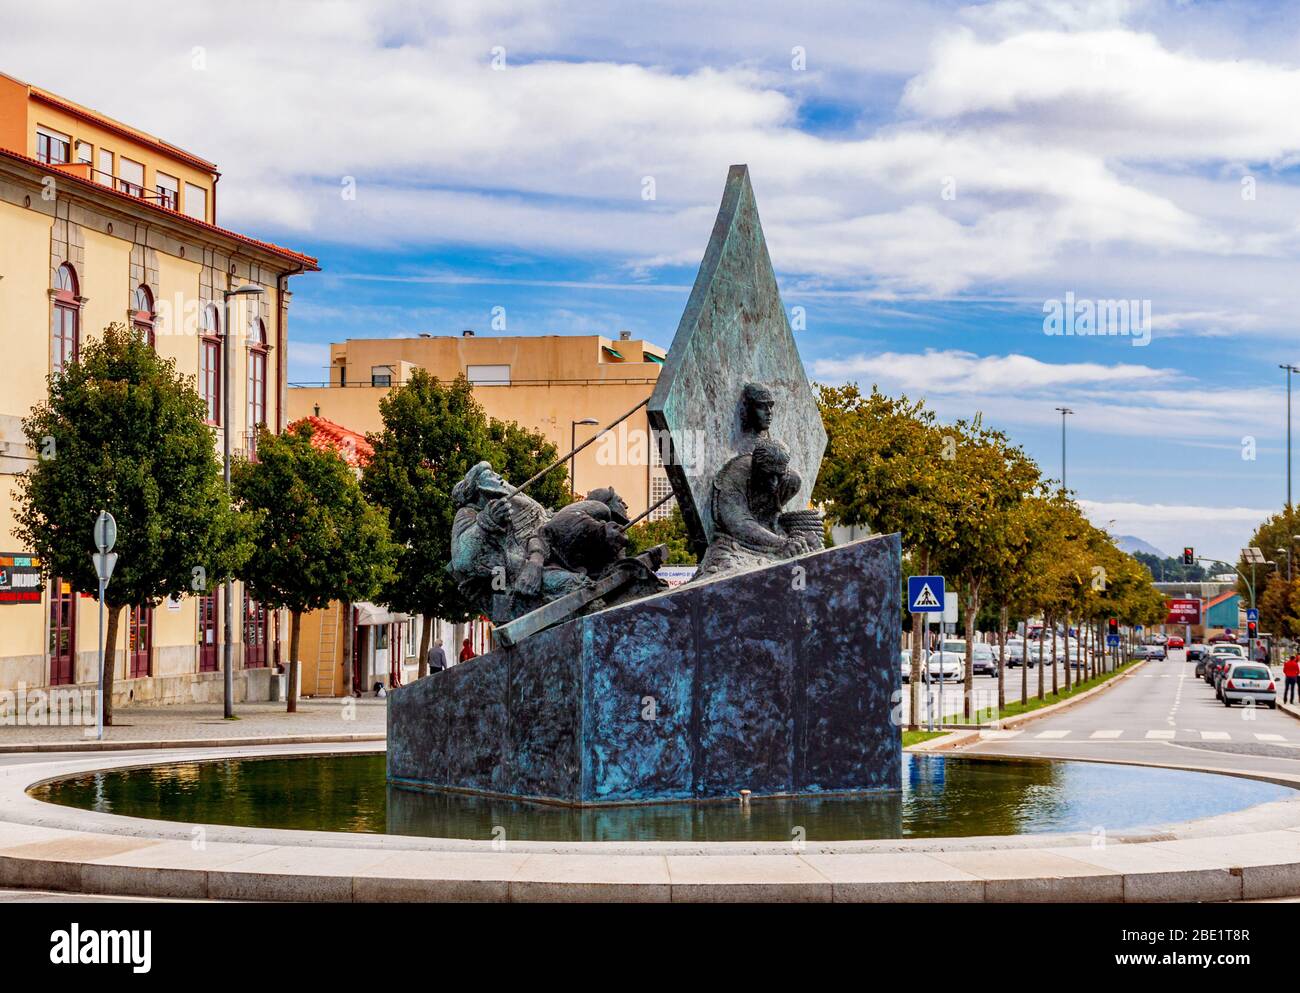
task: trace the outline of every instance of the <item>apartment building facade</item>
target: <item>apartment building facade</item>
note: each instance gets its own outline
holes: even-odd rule
[[[97,604],[93,598],[46,574],[13,534],[15,480],[37,457],[22,433],[21,420],[46,394],[48,382],[111,322],[127,323],[196,381],[221,453],[226,431],[236,453],[250,453],[259,423],[280,431],[284,425],[290,276],[319,269],[315,258],[218,227],[216,209],[218,172],[215,165],[142,131],[0,74],[0,336],[6,360],[0,364],[0,568],[9,570],[13,595],[0,595],[0,690],[93,684],[97,677]],[[214,592],[133,608],[124,614],[116,657],[115,703],[220,700],[224,593]],[[268,698],[271,668],[284,651],[287,620],[249,599],[236,583],[234,647],[237,698]],[[260,296],[227,297],[227,292],[250,283],[262,288]],[[230,349],[233,373],[228,383],[223,373],[226,349]],[[223,424],[225,392],[229,391],[233,416]]]
[[[407,381],[416,367],[447,382],[464,373],[474,386],[474,394],[489,415],[540,432],[564,454],[649,398],[666,355],[663,348],[625,333],[615,337],[593,335],[500,336],[465,333],[458,335],[349,340],[331,345],[328,373],[319,383],[294,385],[287,392],[290,419],[318,414],[363,434],[382,429],[378,401],[393,387]],[[672,492],[643,406],[606,436],[574,457],[571,484],[581,494],[600,486],[615,486],[635,517]],[[671,514],[671,499],[651,515],[655,519]]]

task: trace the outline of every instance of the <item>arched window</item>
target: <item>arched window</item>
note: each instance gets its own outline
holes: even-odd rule
[[[152,347],[156,347],[154,322],[155,318],[153,296],[149,288],[142,284],[136,288],[133,294],[131,317],[132,325],[140,339]]]
[[[247,429],[249,440],[248,449],[251,457],[255,457],[258,427],[267,423],[266,391],[267,385],[267,357],[266,330],[262,319],[255,318],[250,322],[248,353]]]
[[[54,280],[52,318],[52,369],[55,374],[62,373],[68,363],[76,360],[79,354],[79,330],[80,300],[76,274],[71,265],[64,263],[56,271]]]
[[[203,311],[203,321],[200,342],[200,369],[199,382],[200,394],[205,403],[208,423],[218,427],[221,423],[222,354],[223,342],[220,326],[220,316],[217,306],[209,304]]]

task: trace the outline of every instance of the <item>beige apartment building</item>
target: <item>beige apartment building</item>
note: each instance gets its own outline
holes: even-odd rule
[[[474,386],[474,393],[489,415],[541,432],[564,454],[649,397],[665,357],[663,348],[625,334],[612,338],[596,335],[496,336],[465,332],[460,335],[351,340],[331,346],[327,386],[322,369],[322,384],[293,386],[288,391],[288,417],[321,416],[362,434],[382,429],[378,402],[393,386],[406,382],[415,368],[422,368],[445,382],[464,373]],[[671,492],[643,407],[602,439],[584,449],[573,461],[574,490],[582,494],[599,486],[615,486],[634,517]],[[652,516],[667,516],[671,511],[671,501]]]
[[[219,453],[228,430],[234,451],[249,453],[258,423],[280,431],[285,424],[286,350],[290,276],[318,268],[315,258],[218,227],[216,165],[144,132],[0,73],[0,336],[5,358],[0,365],[0,690],[93,684],[97,676],[97,606],[93,598],[48,575],[13,536],[15,479],[36,458],[22,433],[21,420],[46,394],[47,382],[110,322],[127,322],[190,377],[207,403]],[[115,701],[202,701],[222,698],[223,592],[134,608],[124,615],[116,657]],[[285,620],[249,599],[236,583],[234,647],[237,698],[268,698],[270,668],[284,652]],[[251,283],[263,289],[260,297],[225,298],[226,292]],[[225,349],[232,349],[233,378],[225,383],[222,371]],[[231,392],[232,423],[222,423],[225,390]]]

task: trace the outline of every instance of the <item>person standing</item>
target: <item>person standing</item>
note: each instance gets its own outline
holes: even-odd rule
[[[475,657],[475,653],[473,649],[469,638],[465,638],[462,647],[459,657],[459,661],[463,662],[467,661]]]
[[[1300,657],[1293,653],[1284,664],[1283,670],[1285,681],[1284,702],[1289,703],[1296,702],[1296,698],[1300,693]]]
[[[427,662],[429,672],[443,671],[446,668],[447,662],[442,640],[436,638],[429,650]]]

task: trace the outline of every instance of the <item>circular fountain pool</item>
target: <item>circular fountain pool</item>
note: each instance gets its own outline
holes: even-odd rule
[[[30,790],[35,797],[53,803],[131,817],[261,828],[318,830],[486,840],[496,837],[532,841],[782,841],[798,835],[817,842],[924,837],[950,837],[1128,829],[1199,819],[1295,796],[1291,788],[1233,777],[1165,769],[1060,761],[986,761],[917,754],[905,754],[902,793],[808,798],[756,799],[745,809],[735,802],[676,803],[579,809],[458,793],[422,793],[387,786],[383,753],[182,763],[97,772],[44,784]]]

